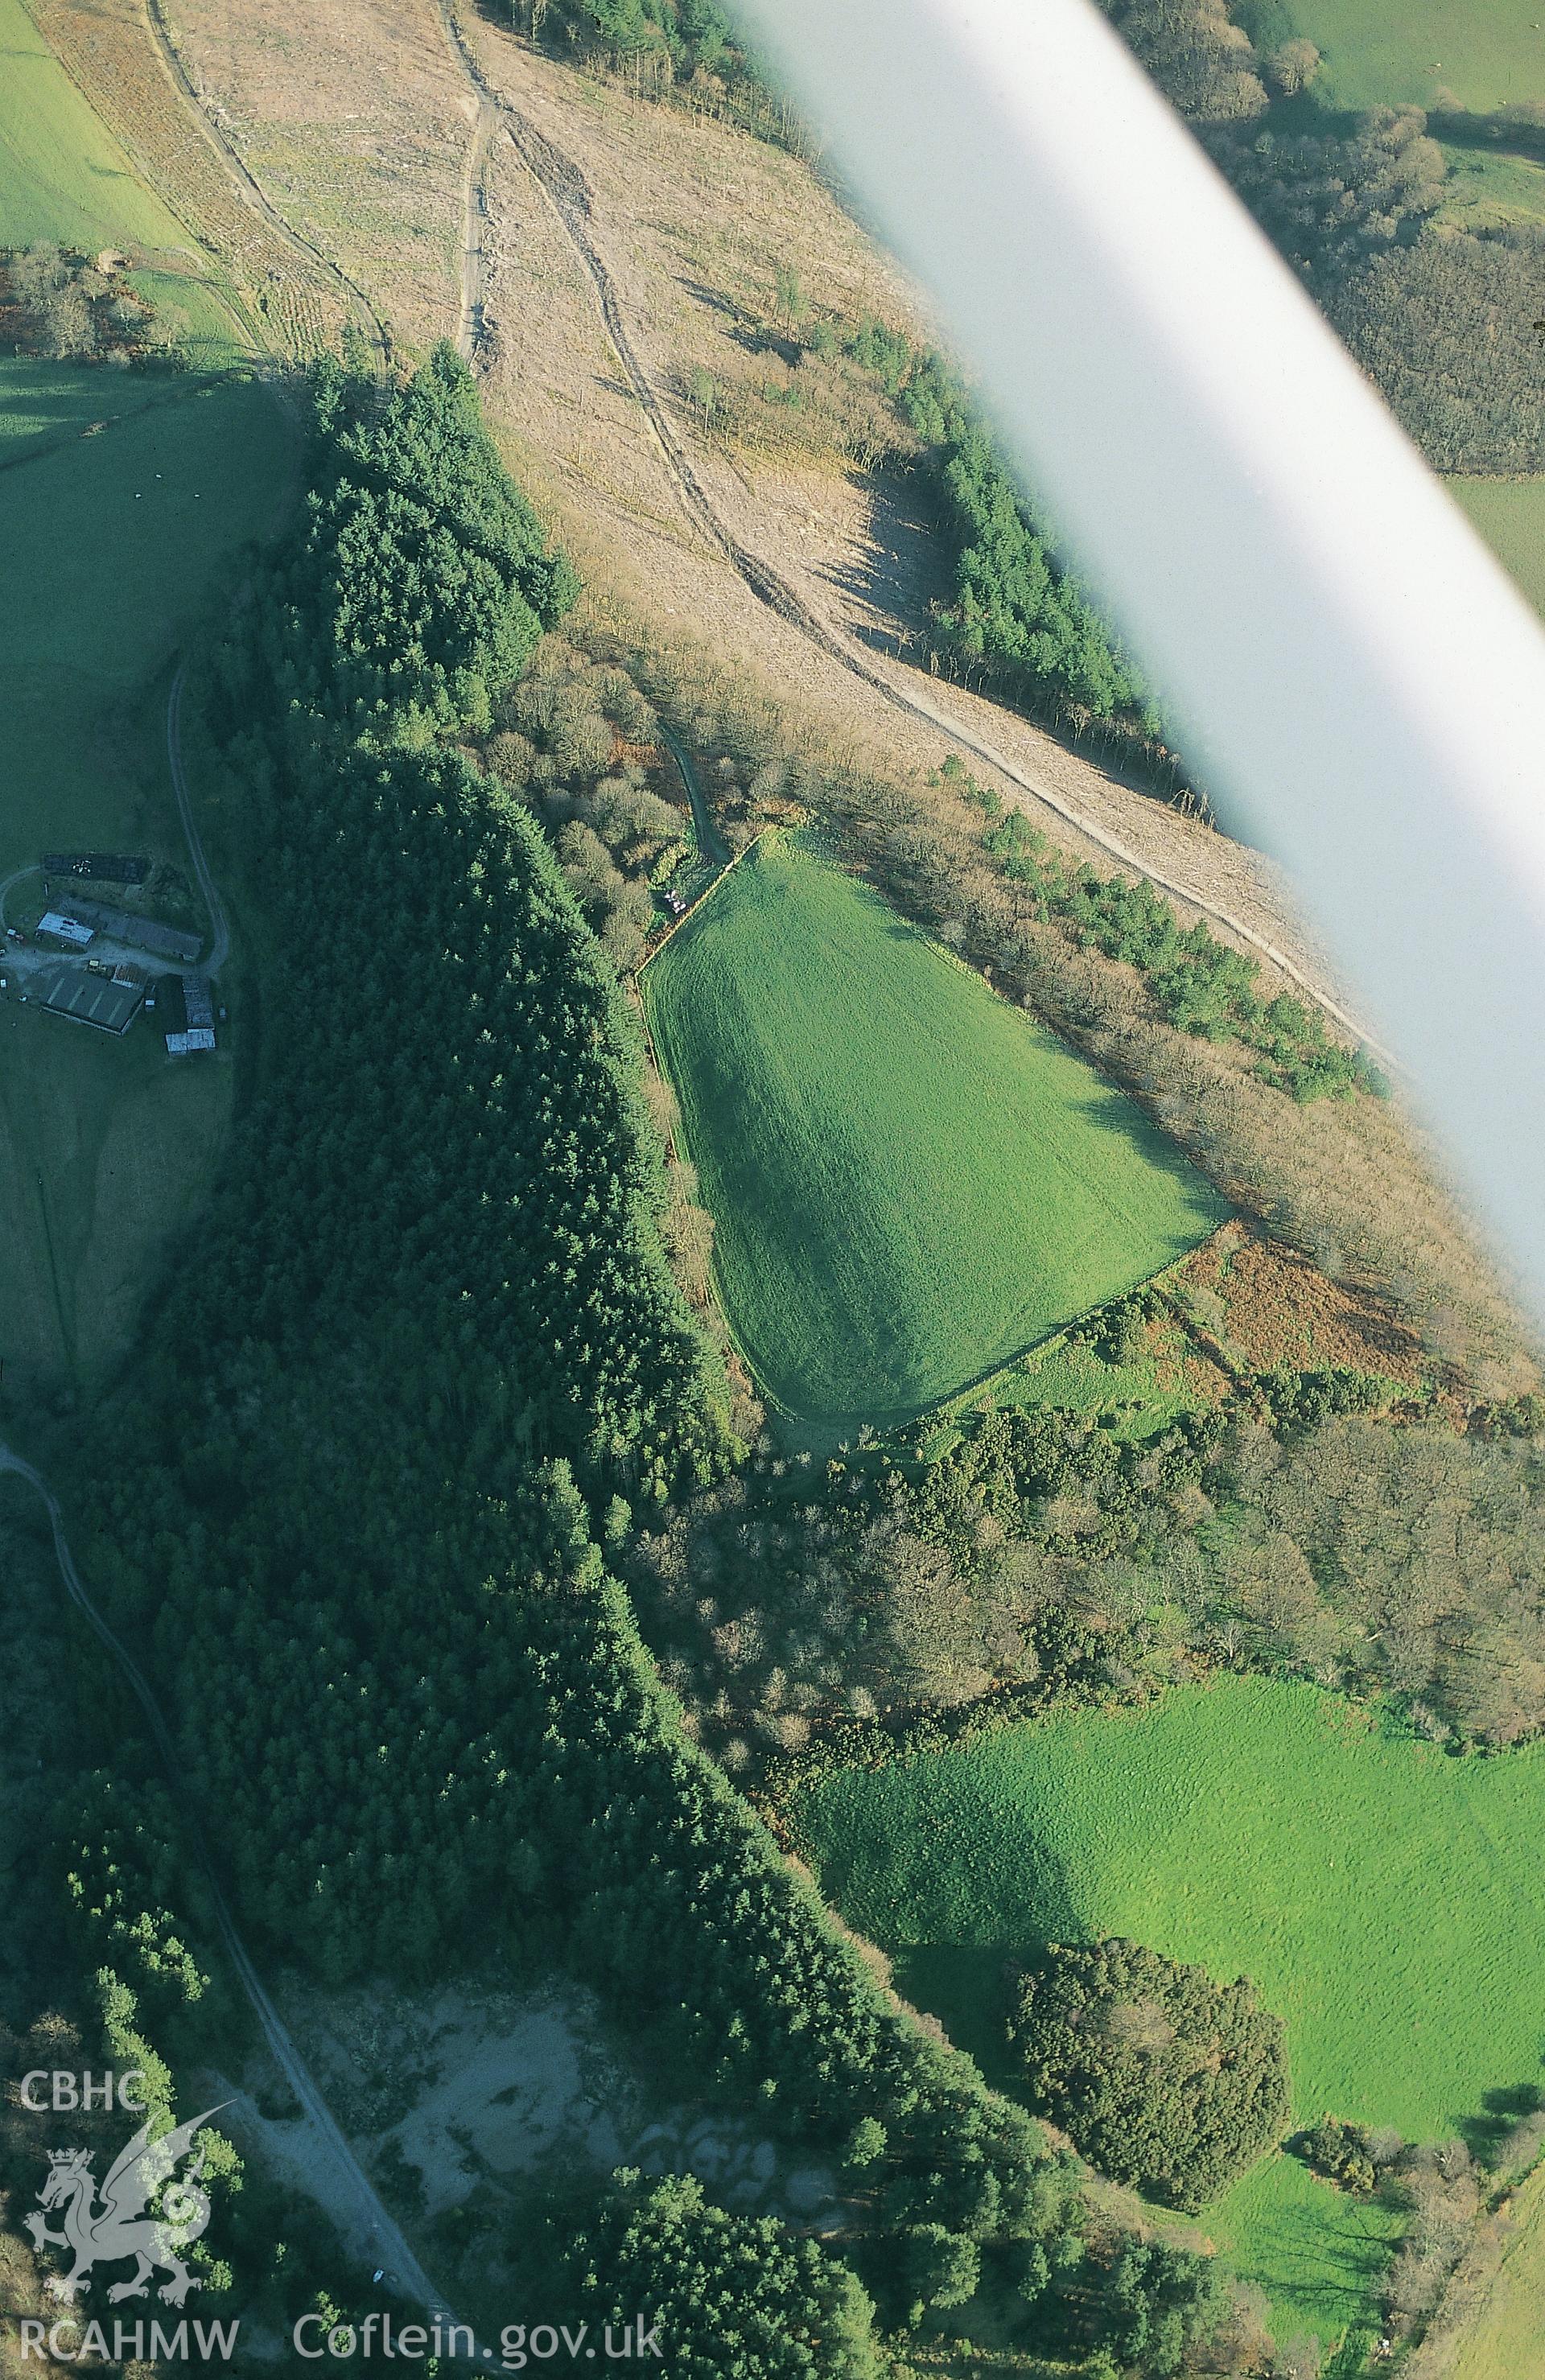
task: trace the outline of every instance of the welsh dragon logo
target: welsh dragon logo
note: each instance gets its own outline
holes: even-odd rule
[[[172,2180],[179,2164],[191,2153],[195,2132],[219,2109],[214,2107],[152,2143],[149,2119],[121,2152],[98,2189],[90,2152],[76,2150],[50,2153],[50,2172],[40,2195],[40,2208],[24,2218],[36,2250],[55,2246],[74,2255],[69,2271],[48,2277],[47,2289],[67,2303],[89,2292],[93,2266],[135,2258],[134,2276],[107,2289],[108,2302],[147,2296],[152,2272],[164,2271],[169,2277],[157,2292],[164,2301],[181,2307],[190,2290],[203,2284],[187,2269],[183,2257],[206,2228],[211,2214],[210,2198],[198,2182],[204,2167],[201,2153],[182,2180]],[[62,2230],[48,2229],[45,2213],[62,2207]]]

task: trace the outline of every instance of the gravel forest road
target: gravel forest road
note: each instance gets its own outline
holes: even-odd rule
[[[471,2339],[470,2326],[460,2323],[420,2265],[404,2234],[386,2210],[334,2117],[326,2100],[262,1982],[213,1870],[197,1815],[187,1805],[187,1773],[160,1706],[131,1654],[94,1605],[82,1581],[64,1533],[58,1500],[36,1468],[0,1441],[0,1474],[17,1476],[42,1500],[50,1524],[56,1562],[67,1595],[116,1662],[142,1709],[200,1859],[224,1946],[269,2046],[335,2174],[334,2206],[349,2219],[359,2242],[379,2266],[393,2274],[395,2289],[412,2301],[447,2335],[456,2325]],[[474,2341],[470,2357],[465,2350],[457,2360],[489,2367],[496,2359]]]

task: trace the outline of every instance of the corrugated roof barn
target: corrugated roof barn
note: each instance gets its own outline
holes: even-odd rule
[[[50,1012],[116,1035],[126,1031],[145,996],[144,981],[121,983],[113,978],[62,961],[56,965],[35,971],[28,987],[28,997]]]
[[[189,962],[197,961],[202,947],[202,937],[166,925],[159,921],[71,896],[60,906],[67,908],[67,914],[117,941],[167,958]]]

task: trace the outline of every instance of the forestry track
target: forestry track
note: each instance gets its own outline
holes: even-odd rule
[[[1342,1030],[1387,1057],[1344,1005],[1287,953],[1229,909],[1139,856],[1129,845],[954,719],[930,698],[895,683],[873,665],[849,638],[824,621],[775,569],[736,538],[714,507],[633,344],[614,277],[596,244],[590,191],[583,172],[489,80],[450,0],[436,0],[446,34],[480,101],[497,109],[513,149],[535,179],[590,280],[608,338],[663,455],[687,515],[759,600],[891,705],[926,721],[962,749],[998,771],[1128,869],[1222,927],[1231,938],[1257,952],[1318,1005]]]
[[[197,1813],[187,1803],[187,1772],[162,1709],[138,1662],[93,1603],[79,1574],[64,1531],[60,1504],[40,1472],[0,1441],[0,1475],[16,1475],[41,1499],[48,1519],[58,1570],[67,1596],[118,1667],[142,1711],[200,1860],[222,1942],[274,2059],[334,2167],[341,2189],[374,2257],[394,2275],[395,2284],[447,2330],[454,2325],[465,2331],[417,2261],[408,2240],[378,2196],[260,1978],[213,1866]],[[493,2360],[486,2350],[478,2357],[474,2343],[474,2361],[486,2367]]]

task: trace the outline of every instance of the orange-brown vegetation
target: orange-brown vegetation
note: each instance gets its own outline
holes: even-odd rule
[[[1421,1385],[1428,1367],[1420,1337],[1372,1292],[1331,1280],[1300,1251],[1235,1220],[1189,1258],[1177,1279],[1185,1289],[1210,1293],[1222,1301],[1225,1340],[1246,1367],[1258,1371],[1283,1365],[1305,1370],[1342,1366],[1381,1374],[1416,1389]]]

